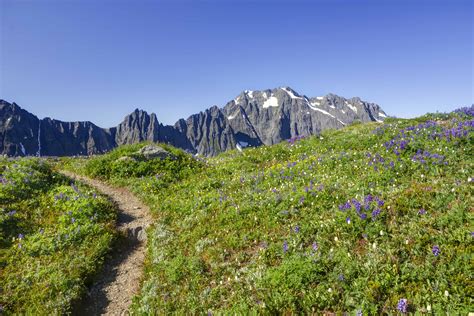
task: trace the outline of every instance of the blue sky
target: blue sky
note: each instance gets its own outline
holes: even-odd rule
[[[23,1],[1,0],[0,5],[0,98],[14,102],[41,117],[51,117],[64,120],[90,120],[103,127],[114,126],[136,107],[157,113],[159,121],[169,124],[213,105],[222,106],[245,89],[256,90],[289,85],[301,94],[317,96],[331,92],[346,97],[359,96],[365,100],[379,103],[388,114],[404,117],[411,117],[430,111],[448,111],[460,106],[473,104],[473,6],[471,1],[453,0],[404,0],[248,1],[107,1],[103,0]]]

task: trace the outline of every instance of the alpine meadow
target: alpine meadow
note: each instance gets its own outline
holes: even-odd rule
[[[362,316],[455,315],[474,316],[474,61],[473,50],[474,2],[470,0],[173,0],[120,1],[0,0],[0,316],[29,315],[48,316],[261,315]]]

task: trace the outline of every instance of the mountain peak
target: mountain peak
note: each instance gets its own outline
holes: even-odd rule
[[[381,122],[387,116],[377,104],[366,102],[357,97],[348,99],[330,93],[322,97],[307,98],[287,85],[278,88],[259,90],[245,90],[223,107],[213,106],[189,117],[187,120],[181,119],[174,125],[161,125],[154,113],[149,113],[137,107],[118,125],[109,129],[103,129],[87,122],[67,122],[45,119],[41,120],[16,105],[0,99],[0,139],[5,140],[1,153],[12,156],[21,155],[24,146],[26,154],[34,154],[40,150],[42,155],[60,156],[65,155],[84,155],[101,153],[123,144],[130,144],[142,141],[165,142],[190,152],[205,155],[213,155],[226,150],[235,148],[236,144],[243,148],[249,146],[271,145],[293,137],[315,135],[328,128],[341,128],[356,120],[364,122],[377,121]]]

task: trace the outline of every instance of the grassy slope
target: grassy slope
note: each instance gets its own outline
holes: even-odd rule
[[[473,243],[472,204],[473,147],[472,123],[462,123],[473,118],[451,114],[447,115],[432,115],[412,120],[389,120],[384,124],[360,124],[296,142],[245,150],[243,154],[233,151],[208,160],[203,165],[196,163],[174,163],[174,174],[165,164],[139,163],[145,172],[128,172],[125,177],[116,159],[139,148],[127,147],[88,162],[71,162],[77,166],[86,163],[85,172],[127,185],[152,206],[157,220],[150,232],[148,261],[141,294],[135,299],[133,308],[136,313],[169,312],[291,312],[361,311],[365,314],[396,313],[399,299],[407,299],[409,311],[425,312],[429,307],[433,311],[466,312],[473,309],[472,258]],[[107,165],[115,166],[117,171],[98,172]]]
[[[53,171],[50,165],[39,159],[18,159],[16,160],[0,160],[0,172],[2,181],[0,188],[0,305],[7,314],[36,314],[45,315],[62,314],[68,311],[72,302],[82,294],[85,282],[99,267],[102,257],[108,249],[114,237],[113,222],[115,218],[114,208],[106,198],[97,195],[87,187],[71,185],[68,179]]]

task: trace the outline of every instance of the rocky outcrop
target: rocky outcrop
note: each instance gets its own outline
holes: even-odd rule
[[[157,158],[161,160],[168,159],[166,158],[173,159],[176,157],[161,147],[156,145],[148,145],[141,148],[138,152],[138,154],[142,155],[145,159],[153,159]]]
[[[309,97],[299,94],[287,86],[277,89],[258,91],[245,91],[221,108],[214,106],[202,112],[192,115],[186,119],[181,119],[172,126],[160,124],[157,116],[137,109],[126,117],[117,127],[103,129],[90,122],[64,122],[48,118],[41,119],[22,109],[16,104],[0,100],[0,153],[9,156],[25,156],[30,155],[59,156],[99,154],[110,150],[120,145],[144,141],[168,143],[192,153],[206,156],[236,148],[237,144],[242,148],[252,146],[271,145],[296,136],[315,135],[328,128],[341,128],[357,120],[362,122],[381,121],[387,116],[377,104],[366,102],[357,97],[348,99],[332,94],[319,97]]]

